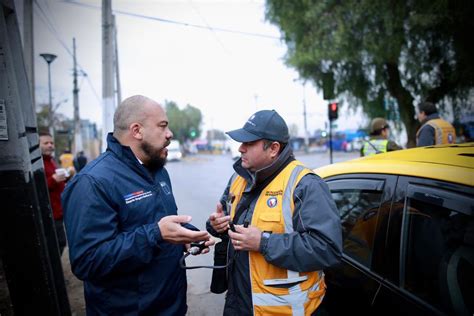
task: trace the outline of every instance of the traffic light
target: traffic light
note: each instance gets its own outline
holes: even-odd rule
[[[195,138],[197,134],[195,129],[194,128],[190,130],[189,135],[191,138]]]
[[[336,102],[332,102],[328,104],[328,116],[330,121],[336,120],[338,117],[338,103]]]

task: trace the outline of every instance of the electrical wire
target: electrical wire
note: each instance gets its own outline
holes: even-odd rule
[[[67,45],[62,39],[60,34],[55,27],[54,24],[48,16],[43,8],[41,4],[43,2],[36,0],[34,0],[34,3],[38,9],[40,14],[38,15],[45,24],[54,37],[71,57],[75,57],[73,53]],[[86,79],[96,99],[100,105],[102,102],[91,81],[87,73],[81,65],[77,61],[77,65],[82,74]]]
[[[166,23],[184,26],[210,30],[211,31],[223,32],[243,35],[248,36],[265,38],[275,40],[280,40],[280,37],[265,34],[248,32],[241,31],[202,25],[191,23],[173,20],[147,15],[118,10],[112,9],[113,13],[123,15],[129,16],[161,22]],[[64,0],[63,2],[70,4],[101,10],[101,7],[83,3],[77,1],[71,0]]]

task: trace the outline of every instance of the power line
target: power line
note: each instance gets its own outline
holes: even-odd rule
[[[221,28],[190,23],[186,22],[171,20],[148,15],[140,14],[119,10],[113,10],[113,13],[118,14],[156,21],[166,23],[196,28],[219,32],[223,32],[243,35],[248,36],[265,38],[275,40],[280,40],[280,38],[275,36],[265,34],[248,32],[241,31]],[[64,0],[63,2],[89,8],[97,9],[101,9],[100,7],[79,2],[72,0]]]
[[[210,26],[207,22],[207,21],[201,14],[199,10],[194,4],[192,1],[193,0],[188,0],[188,1],[191,6],[191,7],[196,13],[204,23],[206,26],[210,28]],[[211,30],[212,35],[213,35],[216,40],[227,53],[231,53],[229,51],[224,45],[220,39],[215,31]]]
[[[38,0],[33,0],[38,9],[41,14],[39,16],[43,21],[54,37],[71,57],[73,57],[73,53],[67,45],[62,39],[60,34],[54,26],[53,23],[44,10]],[[101,100],[94,87],[87,73],[81,65],[78,62],[77,65],[82,73],[85,77],[93,93],[99,104],[101,104]]]

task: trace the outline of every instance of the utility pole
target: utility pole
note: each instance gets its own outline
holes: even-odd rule
[[[303,83],[303,108],[304,126],[304,134],[305,152],[308,153],[309,151],[309,143],[307,123],[307,119],[306,102],[306,96],[305,92],[306,82],[305,80]]]
[[[13,0],[0,0],[0,199],[2,203],[2,210],[0,214],[0,252],[14,314],[19,315],[34,315],[39,313],[56,316],[71,315],[51,209],[49,199],[39,141],[35,109],[29,92],[18,25]]]
[[[121,101],[122,101],[121,94],[121,85],[120,80],[119,63],[118,48],[117,35],[117,31],[116,18],[114,14],[113,16],[113,21],[114,41],[114,62],[116,78],[116,82],[117,102],[117,106],[120,105]]]
[[[79,111],[79,90],[77,82],[77,70],[76,49],[76,45],[75,38],[73,38],[73,67],[74,65],[73,72],[73,96],[74,118],[74,149],[73,153],[76,154],[83,150],[82,140],[81,125]]]
[[[34,54],[33,25],[33,0],[23,0],[23,47],[25,62],[25,67],[28,79],[29,89],[31,93],[32,101],[34,106],[36,105],[35,98],[35,86],[34,73]]]
[[[107,134],[113,130],[113,117],[115,108],[114,95],[114,80],[113,57],[114,53],[113,38],[113,28],[111,0],[102,0],[102,72],[103,78],[102,82],[103,96],[103,105],[102,147],[102,152],[105,152],[107,145]]]

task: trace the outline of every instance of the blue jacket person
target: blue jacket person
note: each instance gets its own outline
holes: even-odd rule
[[[169,176],[164,166],[167,154],[167,147],[173,135],[168,126],[168,118],[162,107],[154,101],[143,96],[133,96],[123,101],[114,114],[114,132],[107,137],[107,151],[90,163],[69,183],[62,196],[72,272],[83,281],[87,315],[185,315],[187,310],[186,299],[187,284],[185,271],[178,266],[186,243],[205,240],[207,245],[214,244],[207,232],[198,230],[189,224],[190,216],[178,215]]]

